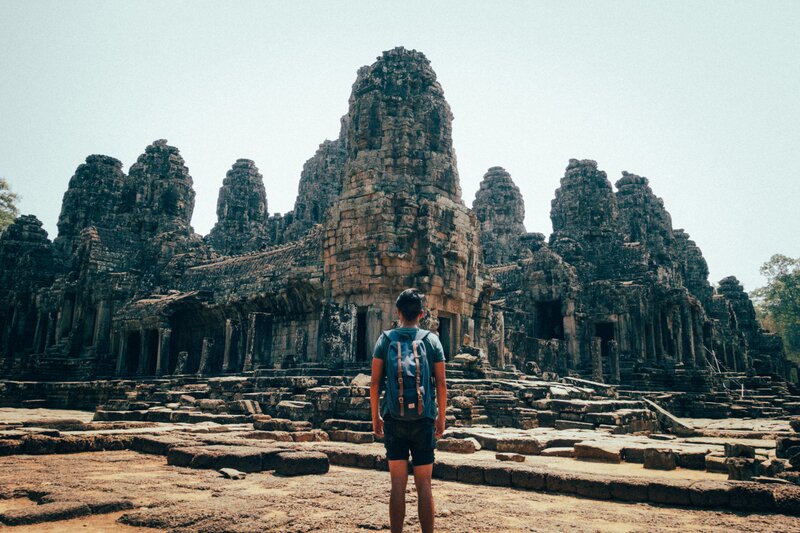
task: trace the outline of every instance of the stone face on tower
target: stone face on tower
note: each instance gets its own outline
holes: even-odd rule
[[[127,208],[132,208],[135,214],[135,228],[145,237],[167,232],[192,233],[190,224],[194,206],[195,193],[193,189],[193,181],[177,148],[168,145],[166,140],[161,139],[152,143],[130,168],[129,174],[132,188],[125,191],[122,204]]]
[[[263,179],[254,162],[247,159],[238,159],[227,173],[219,192],[217,207],[218,220],[206,240],[215,250],[224,255],[232,255],[259,250],[268,244],[267,233],[268,205]]]
[[[63,198],[62,208],[58,223],[59,234],[54,243],[57,252],[64,258],[70,257],[78,243],[80,233],[83,229],[93,226],[109,228],[121,225],[120,213],[122,206],[122,193],[127,179],[122,170],[122,162],[112,157],[101,155],[89,155],[84,164],[80,165],[71,179]]]
[[[325,278],[327,296],[359,306],[380,306],[382,326],[388,326],[394,315],[394,298],[403,289],[414,286],[426,293],[431,314],[453,320],[453,331],[459,331],[458,318],[468,321],[478,297],[477,275],[479,230],[477,220],[463,204],[451,137],[452,114],[428,60],[420,52],[398,48],[383,54],[376,63],[360,70],[352,92],[347,120],[347,155],[342,192],[339,201],[331,211],[325,229]]]
[[[472,207],[481,225],[481,246],[485,263],[491,265],[509,262],[518,259],[521,254],[520,237],[526,233],[524,222],[525,212],[524,201],[519,189],[510,176],[502,167],[496,166],[490,168],[484,176],[476,195]]]

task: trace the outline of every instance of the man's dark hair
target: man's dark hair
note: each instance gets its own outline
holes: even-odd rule
[[[416,320],[422,311],[424,296],[419,290],[411,288],[401,292],[396,301],[396,306],[403,318],[408,321]]]

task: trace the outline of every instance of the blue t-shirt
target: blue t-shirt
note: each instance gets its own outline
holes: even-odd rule
[[[425,343],[426,353],[431,355],[431,359],[434,363],[446,361],[441,341],[435,333],[430,332],[423,341]],[[388,338],[385,334],[381,334],[376,343],[373,352],[373,358],[377,358],[383,360],[384,364],[384,380],[390,342]],[[431,391],[434,398],[430,412],[424,413],[427,418],[435,419],[438,415],[438,408],[435,399],[435,387]],[[392,331],[415,335],[419,328],[400,327]],[[384,417],[388,414],[388,408],[384,402],[385,396],[381,398],[381,416]],[[434,376],[434,368],[430,368],[431,375]]]

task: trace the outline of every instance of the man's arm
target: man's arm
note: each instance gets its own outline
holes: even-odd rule
[[[434,371],[436,383],[436,396],[438,408],[438,415],[435,424],[435,434],[436,438],[440,438],[445,430],[445,421],[447,402],[447,391],[445,371],[445,363],[443,361],[434,363]]]
[[[379,437],[383,437],[383,421],[380,416],[379,407],[379,400],[381,382],[383,378],[383,373],[384,363],[383,359],[377,357],[373,357],[372,362],[372,366],[370,388],[370,403],[372,418],[373,432]]]

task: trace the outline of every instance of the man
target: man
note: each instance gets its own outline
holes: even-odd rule
[[[434,529],[434,503],[431,486],[432,470],[434,459],[435,438],[440,438],[444,432],[447,395],[443,347],[436,334],[420,329],[419,322],[423,315],[423,295],[415,289],[407,289],[395,300],[400,326],[379,336],[373,352],[370,398],[374,434],[384,439],[391,480],[390,511],[390,524],[392,533],[402,532],[405,515],[405,492],[408,479],[408,459],[411,455],[418,500],[418,516],[423,533],[432,533]],[[383,388],[386,392],[382,401],[379,394]]]

